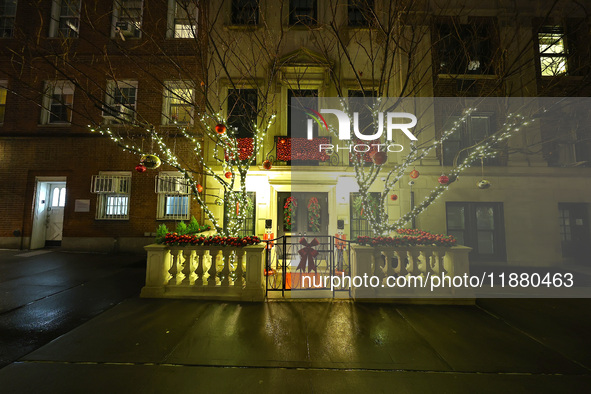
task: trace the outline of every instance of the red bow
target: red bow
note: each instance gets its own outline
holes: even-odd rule
[[[302,270],[304,273],[307,265],[308,269],[308,273],[313,270],[317,274],[317,268],[314,259],[318,254],[318,251],[312,248],[319,244],[319,241],[315,238],[309,243],[302,237],[299,242],[299,243],[305,247],[298,251],[301,257],[301,260],[296,270]]]

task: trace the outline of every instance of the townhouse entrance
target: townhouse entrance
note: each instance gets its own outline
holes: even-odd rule
[[[288,291],[290,298],[350,298],[351,292],[351,281],[344,281],[340,283],[331,283],[331,277],[351,276],[351,243],[334,236],[324,235],[284,235],[272,240],[266,241],[265,271],[264,269],[266,293],[267,297],[278,295],[285,298]]]
[[[328,203],[328,192],[277,192],[277,236],[302,234],[311,235],[328,235],[328,224],[329,220]]]
[[[61,245],[63,230],[64,212],[66,201],[66,186],[65,177],[37,177],[36,188],[30,249],[39,249],[48,246],[57,246]]]

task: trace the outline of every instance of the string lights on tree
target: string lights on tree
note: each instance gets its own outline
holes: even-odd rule
[[[238,138],[229,132],[221,113],[211,114],[204,112],[198,119],[197,127],[202,131],[203,137],[198,138],[196,133],[184,125],[174,124],[175,135],[167,138],[152,125],[144,128],[135,127],[134,134],[130,133],[123,136],[106,125],[97,127],[88,126],[91,132],[97,132],[108,137],[125,151],[139,155],[143,166],[147,169],[156,169],[163,163],[169,165],[181,173],[194,199],[203,209],[206,218],[212,223],[212,227],[220,234],[227,236],[237,236],[247,218],[249,204],[246,186],[246,179],[249,169],[255,162],[268,131],[275,121],[276,114],[270,114],[259,124],[252,124],[252,149],[241,153]],[[223,191],[223,196],[216,196],[213,205],[235,207],[239,209],[225,209],[224,217],[218,219],[202,194],[201,176],[207,176],[220,185]],[[192,157],[200,169],[196,170],[182,162],[176,152],[170,145],[178,135],[191,143],[193,152]],[[212,142],[215,161],[221,166],[221,172],[206,161],[202,138]],[[147,151],[142,146],[134,141],[147,136],[156,144]]]

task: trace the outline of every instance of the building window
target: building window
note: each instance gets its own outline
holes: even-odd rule
[[[102,115],[106,123],[117,124],[134,121],[136,112],[137,94],[137,81],[108,81],[107,86],[107,90],[105,100],[106,105],[103,109]]]
[[[6,110],[7,88],[7,81],[0,81],[0,124],[4,123],[4,119]]]
[[[491,135],[493,122],[494,117],[490,114],[471,114],[468,118],[460,127],[443,142],[443,161],[444,165],[460,165],[468,156],[472,150],[471,148],[478,144]],[[450,129],[454,123],[461,118],[458,116],[449,116],[443,128],[446,131]],[[492,165],[498,165],[499,161],[497,157],[485,159],[485,164]]]
[[[253,138],[253,131],[257,121],[258,106],[257,91],[256,89],[240,89],[236,90],[228,90],[227,109],[227,123],[233,132],[235,128],[234,136],[241,138]]]
[[[169,0],[168,30],[167,35],[168,38],[179,38],[184,39],[196,37],[198,22],[198,13],[199,9],[198,4],[198,0]]]
[[[369,220],[369,215],[364,210],[361,197],[359,193],[350,193],[350,234],[351,240],[355,240],[358,236],[374,236]],[[377,212],[377,208],[382,194],[378,192],[368,192],[369,204],[373,208],[374,212]]]
[[[314,105],[310,105],[310,98],[318,97],[318,89],[301,89],[299,90],[288,90],[288,97],[287,109],[288,117],[288,131],[287,135],[291,138],[307,138],[307,116],[304,107],[309,107],[317,111],[317,103]],[[318,127],[314,121],[313,128],[313,136],[318,137]],[[306,99],[304,104],[299,102],[298,98]]]
[[[165,87],[163,105],[163,124],[167,125],[178,124],[193,124],[194,114],[194,90],[191,83],[186,81],[176,81],[172,82],[166,82]]]
[[[298,24],[310,26],[317,24],[317,0],[290,0],[289,5],[289,25],[296,25]]]
[[[97,194],[96,219],[103,220],[125,220],[129,219],[129,196],[130,192],[131,176],[131,172],[101,172],[98,176],[93,176],[92,181],[91,191]]]
[[[190,219],[190,184],[180,172],[160,172],[156,179],[156,191],[158,194],[158,204],[157,219],[180,220],[186,220]]]
[[[140,38],[141,34],[143,9],[143,0],[114,0],[113,19],[113,24],[114,28],[113,33],[113,37],[119,36],[123,39],[128,38]]]
[[[239,231],[238,236],[242,237],[247,236],[256,235],[256,192],[247,192],[246,196],[248,200],[248,205],[245,210],[245,218],[242,226]],[[224,208],[226,210],[231,209],[235,210],[238,208],[235,206],[230,208],[227,203]],[[227,227],[227,218],[229,217],[224,214],[224,226]]]
[[[79,37],[81,0],[54,0],[52,7],[52,17],[50,23],[50,37],[67,37],[74,38]]]
[[[494,74],[493,63],[493,54],[495,32],[493,28],[494,24],[490,21],[481,19],[477,19],[469,24],[462,24],[446,23],[438,25],[436,29],[438,36],[435,37],[437,58],[439,69],[439,74]]]
[[[365,27],[370,26],[373,18],[373,14],[374,0],[349,0],[348,7],[348,22],[349,26],[354,27]]]
[[[447,234],[455,237],[460,245],[464,245],[472,248],[470,255],[470,260],[475,261],[503,261],[506,259],[503,215],[503,203],[453,202],[446,202],[446,212]]]
[[[65,187],[57,187],[53,188],[53,190],[50,207],[54,208],[61,208],[65,207],[66,188]]]
[[[5,38],[13,37],[14,33],[15,20],[16,14],[17,4],[17,0],[0,0],[0,37]]]
[[[566,74],[567,70],[567,53],[564,40],[565,36],[564,29],[558,26],[545,26],[538,33],[538,39],[540,62],[540,70],[542,76],[553,76]]]
[[[72,119],[72,112],[74,92],[74,84],[69,81],[51,81],[46,82],[44,100],[43,98],[42,124],[58,124],[71,123]]]
[[[258,25],[259,21],[259,0],[232,0],[231,19],[231,25]]]

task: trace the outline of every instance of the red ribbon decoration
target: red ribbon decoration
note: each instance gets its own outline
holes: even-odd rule
[[[319,241],[315,237],[309,244],[303,236],[298,242],[305,247],[298,251],[301,257],[301,261],[296,269],[305,272],[306,266],[308,267],[308,272],[314,270],[315,273],[317,273],[317,268],[314,259],[318,254],[318,250],[312,248],[319,245]]]

